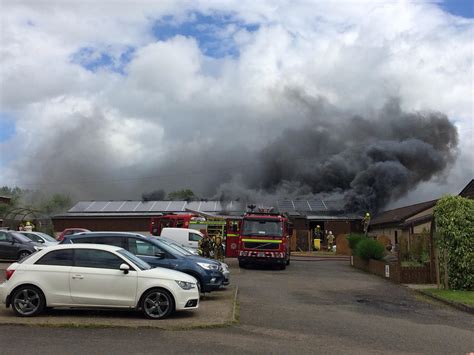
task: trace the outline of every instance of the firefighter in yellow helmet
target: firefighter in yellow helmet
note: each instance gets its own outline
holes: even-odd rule
[[[223,261],[224,259],[224,255],[223,240],[220,233],[217,233],[214,244],[214,257],[216,260]]]
[[[368,233],[368,230],[371,218],[371,216],[369,212],[366,212],[366,213],[363,219],[363,230],[365,235],[369,234]]]
[[[24,227],[24,231],[28,232],[32,232],[34,227],[32,223],[28,221],[27,221]]]
[[[320,225],[317,225],[314,231],[313,242],[313,246],[314,250],[318,250],[320,249],[321,237],[321,229]]]

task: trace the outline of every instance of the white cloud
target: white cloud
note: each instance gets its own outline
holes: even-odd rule
[[[183,2],[166,1],[152,2],[83,1],[79,3],[60,1],[37,2],[33,1],[13,2],[1,0],[3,30],[0,42],[1,109],[15,114],[17,136],[0,144],[0,153],[17,157],[3,168],[0,177],[6,183],[32,182],[43,173],[40,163],[27,180],[20,174],[35,156],[45,159],[73,158],[73,152],[53,156],[49,152],[53,139],[63,139],[60,133],[73,135],[91,123],[104,137],[92,132],[91,148],[82,154],[90,160],[96,148],[100,153],[96,176],[128,166],[158,166],[179,148],[198,150],[203,146],[216,149],[225,147],[260,146],[279,135],[284,128],[303,125],[308,119],[284,100],[288,88],[302,88],[309,97],[323,97],[343,111],[359,114],[367,114],[382,106],[389,97],[399,97],[405,110],[436,110],[448,114],[461,128],[460,161],[472,163],[473,71],[473,43],[474,21],[448,15],[429,2],[392,1],[340,3],[336,2],[283,1]],[[240,52],[238,57],[208,58],[199,48],[199,38],[177,36],[164,41],[155,41],[152,31],[153,24],[163,16],[172,15],[180,22],[186,21],[191,11],[199,11],[208,15],[232,13],[240,23],[258,25],[255,31],[249,31],[235,23],[225,25],[217,35],[222,41],[234,40]],[[88,47],[119,57],[123,48],[136,48],[125,70],[124,75],[104,69],[92,73],[71,60],[73,54]],[[460,168],[457,164],[450,181],[459,181]],[[61,181],[65,175],[55,172]]]

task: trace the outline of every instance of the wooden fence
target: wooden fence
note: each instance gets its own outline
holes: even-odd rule
[[[397,262],[389,262],[381,260],[375,260],[371,259],[367,261],[356,256],[351,256],[351,265],[357,268],[376,275],[389,279],[394,282],[400,283],[426,284],[434,282],[430,269],[429,264],[418,267],[403,267]]]

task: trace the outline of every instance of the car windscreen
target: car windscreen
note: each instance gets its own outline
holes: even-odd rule
[[[51,236],[45,233],[39,232],[36,233],[38,234],[47,241],[50,242],[57,242],[57,240]]]
[[[21,233],[18,233],[23,235],[32,241],[36,242],[41,243],[43,242],[42,238],[41,238],[37,235],[33,233],[19,232]]]
[[[256,235],[260,235],[265,236],[263,235],[274,236],[282,236],[282,222],[277,220],[253,219],[245,219],[243,222],[242,235],[247,236]]]
[[[19,241],[23,243],[27,243],[31,242],[31,240],[23,235],[19,233],[15,232],[11,232],[12,237],[13,236]]]
[[[160,240],[164,243],[165,243],[175,250],[176,250],[179,252],[184,254],[185,255],[194,255],[180,245],[174,242],[167,239],[164,239],[164,237],[160,237]]]
[[[184,253],[184,252],[178,249],[174,248],[170,245],[159,239],[155,238],[154,237],[151,241],[155,244],[160,248],[173,255],[186,256],[188,255]]]
[[[151,269],[151,266],[147,263],[134,255],[128,251],[124,249],[121,249],[116,251],[134,264],[141,270],[147,270]]]

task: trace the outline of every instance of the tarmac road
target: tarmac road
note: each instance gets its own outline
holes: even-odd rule
[[[293,261],[291,266],[284,271],[268,269],[240,269],[232,262],[232,282],[240,287],[240,324],[226,328],[185,331],[168,331],[121,329],[65,329],[6,326],[0,326],[0,354],[36,353],[60,354],[71,353],[204,353],[209,354],[262,353],[330,353],[339,352],[362,353],[466,353],[474,351],[474,319],[472,315],[437,304],[429,303],[419,299],[410,290],[380,278],[351,268],[346,261]]]

